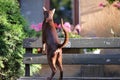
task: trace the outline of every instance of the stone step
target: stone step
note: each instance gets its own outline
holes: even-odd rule
[[[63,80],[120,80],[120,77],[64,77]],[[44,77],[22,77],[18,79],[16,80],[46,80],[46,78]],[[58,78],[54,78],[53,80],[58,80]]]

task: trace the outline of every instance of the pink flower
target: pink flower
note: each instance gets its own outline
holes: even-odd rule
[[[114,7],[117,7],[117,4],[113,4]]]
[[[60,25],[59,23],[58,28],[61,28],[61,24]]]
[[[69,22],[65,22],[64,24],[64,28],[68,31],[66,32],[71,32],[71,24]],[[59,23],[58,28],[61,28],[61,24],[60,25]]]
[[[38,23],[37,25],[33,24],[30,26],[30,28],[38,32],[38,31],[42,30],[42,23]]]
[[[81,30],[81,26],[78,24],[77,24],[74,29],[74,32],[78,34],[80,34]]]
[[[120,2],[117,2],[113,4],[114,7],[119,8],[120,8]]]
[[[117,7],[120,8],[120,2],[117,2]]]
[[[104,5],[101,1],[101,3],[99,3],[99,7],[103,7],[101,8],[105,7],[105,3]]]
[[[42,30],[42,23],[39,23],[37,26],[39,31]]]
[[[67,31],[70,32],[71,32],[71,26],[69,22],[65,22],[64,25]]]
[[[32,29],[33,29],[37,26],[33,24],[29,27]]]

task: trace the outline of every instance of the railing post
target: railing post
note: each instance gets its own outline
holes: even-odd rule
[[[30,76],[30,64],[25,64],[25,76]],[[26,48],[25,50],[26,54],[27,56],[27,54],[31,54],[32,52],[32,48]]]
[[[30,76],[30,64],[25,64],[25,76]]]

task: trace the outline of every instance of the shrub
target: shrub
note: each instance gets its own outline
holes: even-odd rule
[[[26,26],[26,23],[22,16],[21,16],[18,3],[17,0],[0,0],[0,78],[3,80],[14,80],[21,75],[23,75],[24,72],[23,69],[24,71],[23,67],[24,69],[22,62],[22,57],[24,56],[22,56],[24,51],[22,47],[22,41],[25,37],[27,35],[24,30],[24,26]]]

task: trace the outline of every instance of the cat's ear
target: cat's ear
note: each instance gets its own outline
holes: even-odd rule
[[[43,9],[44,11],[48,11],[47,10],[44,6]]]
[[[52,10],[53,14],[55,13],[55,9]]]

